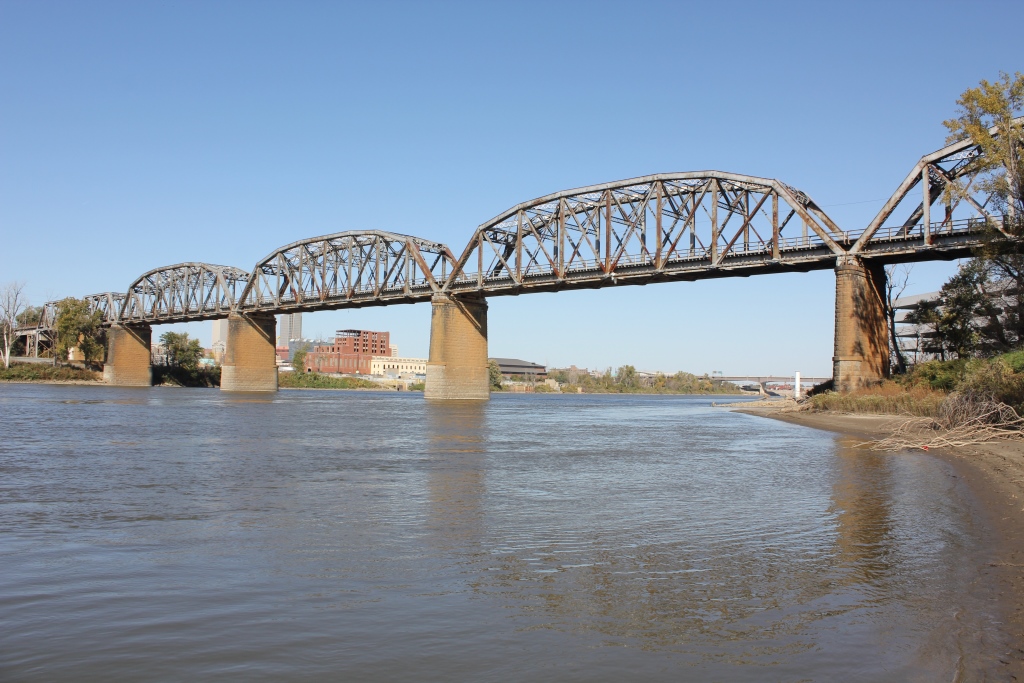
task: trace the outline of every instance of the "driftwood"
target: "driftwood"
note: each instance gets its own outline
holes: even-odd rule
[[[1004,403],[991,400],[979,400],[973,396],[954,394],[943,401],[938,418],[910,418],[901,423],[888,438],[865,443],[873,450],[888,451],[912,449],[948,448],[970,446],[998,440],[1024,439],[1024,420],[1014,408]]]

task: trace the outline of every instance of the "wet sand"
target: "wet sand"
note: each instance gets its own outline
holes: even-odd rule
[[[1024,680],[1024,441],[1005,441],[958,449],[932,449],[928,453],[950,464],[970,494],[969,503],[992,532],[990,542],[986,543],[982,565],[988,567],[977,579],[976,589],[980,598],[995,602],[1004,617],[1006,651],[997,668],[1009,680]],[[824,430],[833,431],[868,441],[888,436],[904,417],[823,413],[796,410],[794,401],[790,400],[747,404],[732,410]]]

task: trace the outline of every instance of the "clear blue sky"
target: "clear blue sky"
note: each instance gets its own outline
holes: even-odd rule
[[[957,95],[980,80],[1023,69],[1024,2],[687,3],[195,2],[3,2],[0,9],[0,282],[26,280],[31,301],[126,288],[144,270],[188,260],[250,267],[274,248],[304,237],[351,229],[386,229],[443,241],[459,253],[478,224],[516,203],[557,190],[651,173],[714,169],[778,178],[807,192],[845,229],[863,228],[920,156],[941,146]],[[490,355],[600,368],[631,363],[642,369],[831,374],[834,275],[822,272],[490,299]],[[427,355],[429,304],[305,315],[306,335],[348,326],[390,330],[403,355]],[[915,266],[912,291],[934,291],[955,268],[954,263]],[[185,327],[209,344],[209,324]]]

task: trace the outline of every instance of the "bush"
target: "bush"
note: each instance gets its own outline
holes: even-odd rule
[[[329,389],[385,389],[380,385],[374,382],[357,378],[345,377],[334,377],[315,372],[307,373],[290,372],[279,374],[279,386],[283,388],[306,388]]]
[[[979,403],[1000,402],[1019,410],[1024,403],[1024,375],[1016,373],[1010,363],[1002,358],[995,358],[990,360],[975,359],[968,363],[964,377],[956,387],[956,392],[971,402]]]
[[[963,359],[944,361],[935,360],[918,364],[900,380],[906,386],[926,386],[935,390],[948,392],[954,390],[959,382],[964,378],[968,361]]]
[[[998,357],[1000,359],[1007,363],[1015,373],[1020,373],[1024,372],[1024,349],[1021,349],[1004,354]]]
[[[24,363],[14,363],[8,368],[0,367],[0,381],[38,381],[42,382],[55,381],[98,381],[102,378],[99,373],[74,367]]]

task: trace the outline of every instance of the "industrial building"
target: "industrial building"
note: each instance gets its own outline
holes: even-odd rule
[[[305,355],[305,372],[352,374],[372,374],[372,359],[376,356],[391,356],[390,333],[360,330],[337,330],[333,344],[315,346]]]

